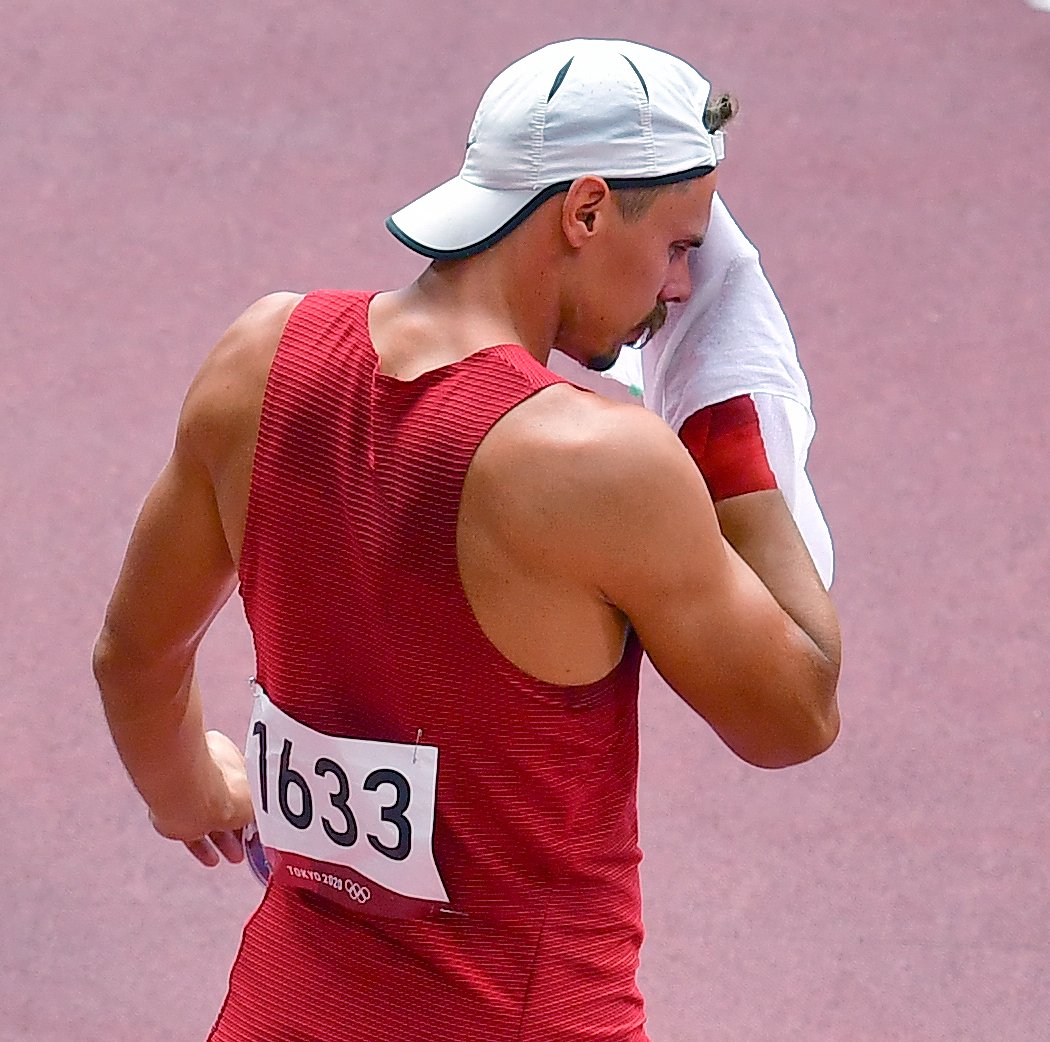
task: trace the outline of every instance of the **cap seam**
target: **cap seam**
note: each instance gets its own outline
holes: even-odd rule
[[[640,119],[642,126],[644,143],[650,170],[654,175],[658,168],[657,157],[657,151],[653,129],[651,104],[648,97],[639,97]]]
[[[545,141],[546,119],[549,100],[544,101],[541,96],[539,103],[535,107],[531,123],[530,144],[531,154],[529,163],[530,185],[532,190],[541,189],[540,178]]]

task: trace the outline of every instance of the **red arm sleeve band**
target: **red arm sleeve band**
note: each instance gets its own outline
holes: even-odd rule
[[[777,488],[776,480],[768,462],[755,404],[749,395],[743,395],[707,407],[693,414],[682,427],[679,436],[693,457],[706,481],[714,502],[752,492]]]

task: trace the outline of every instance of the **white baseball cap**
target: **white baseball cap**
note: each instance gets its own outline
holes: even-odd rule
[[[699,177],[712,171],[725,154],[721,131],[709,132],[703,122],[711,85],[685,61],[658,50],[627,41],[573,40],[551,44],[520,59],[497,76],[481,99],[468,138],[465,160],[459,174],[390,216],[385,225],[404,245],[432,259],[460,259],[483,251],[515,228],[543,203],[583,175],[601,175],[613,188],[652,186]]]

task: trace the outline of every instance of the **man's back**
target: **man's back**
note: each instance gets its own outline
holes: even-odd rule
[[[596,482],[610,481],[609,496],[620,483],[620,463],[602,442],[612,434],[629,438],[636,422],[653,425],[636,407],[618,405],[553,378],[548,388],[532,396],[499,421],[477,451],[465,478],[457,532],[460,575],[478,624],[504,656],[527,673],[555,684],[585,684],[607,675],[621,659],[628,628],[627,618],[589,583],[576,580],[564,555],[553,555],[558,540],[568,535],[548,512],[556,506],[560,519],[578,508],[573,479],[600,470]],[[206,468],[233,563],[240,564],[259,426],[271,365],[288,320],[303,296],[278,292],[257,302],[232,326],[213,351],[190,390],[180,423],[179,442]],[[399,349],[398,309],[391,293],[373,297],[368,320],[383,381],[397,383],[385,358]],[[461,348],[438,355],[428,349],[425,360],[411,367],[417,375],[453,364],[464,352]],[[438,328],[426,339],[442,341],[444,331]],[[381,323],[375,323],[374,312],[383,311]]]
[[[247,753],[258,806],[257,825],[272,862],[274,880],[247,933],[232,976],[230,996],[213,1036],[217,1040],[285,1038],[294,1025],[309,1038],[412,1038],[425,1017],[430,1037],[462,1040],[518,1037],[642,1039],[642,1005],[634,980],[641,935],[636,816],[638,643],[621,640],[616,665],[594,683],[566,686],[535,679],[509,662],[481,631],[460,584],[457,545],[461,487],[478,447],[501,418],[559,381],[517,345],[495,345],[406,381],[382,373],[368,333],[369,294],[309,294],[291,313],[270,371],[255,454],[240,567],[241,589],[256,645],[258,688]],[[313,981],[287,1012],[267,1009],[261,990],[301,976]],[[318,948],[307,939],[335,932],[342,943]]]

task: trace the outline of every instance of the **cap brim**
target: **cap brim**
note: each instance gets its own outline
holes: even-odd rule
[[[387,229],[405,245],[422,255],[436,259],[459,259],[478,253],[509,232],[533,210],[531,206],[544,192],[531,190],[517,191],[488,189],[474,185],[457,176],[434,189],[390,216],[386,222]]]

